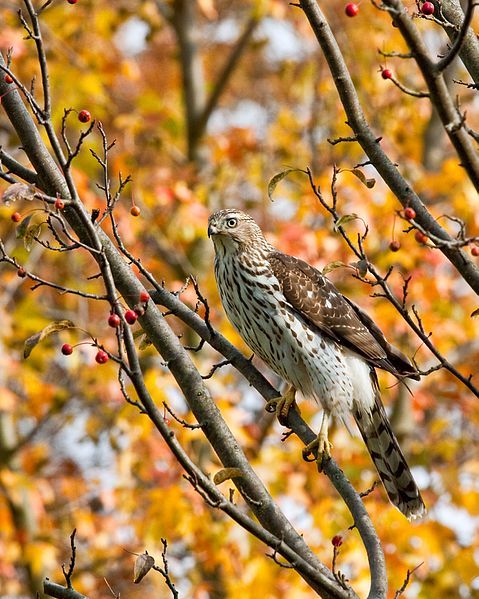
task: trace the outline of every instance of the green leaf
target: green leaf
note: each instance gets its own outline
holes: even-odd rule
[[[338,268],[343,267],[348,267],[348,265],[341,261],[335,261],[326,265],[321,271],[323,275],[325,275],[330,272]]]
[[[23,237],[24,241],[24,245],[27,251],[30,252],[35,238],[40,232],[42,227],[41,224],[35,224],[28,228]]]
[[[76,325],[72,321],[68,320],[64,320],[60,321],[55,321],[49,324],[39,332],[32,336],[27,339],[24,344],[24,359],[28,358],[35,346],[43,340],[49,336],[54,333],[62,330],[76,328]]]
[[[25,236],[30,222],[33,215],[29,215],[24,218],[17,227],[16,230],[16,238],[19,239],[23,239]]]
[[[344,215],[337,220],[334,225],[334,230],[336,231],[345,224],[349,222],[354,220],[361,219],[361,217],[354,213],[350,214]]]
[[[278,173],[271,178],[268,184],[268,196],[271,202],[273,200],[272,195],[275,189],[279,182],[280,182],[292,172],[298,172],[307,173],[303,169],[295,168],[289,168],[279,173]]]

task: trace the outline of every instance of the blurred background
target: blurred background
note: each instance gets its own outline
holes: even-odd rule
[[[178,291],[193,274],[211,307],[211,323],[249,356],[249,352],[226,319],[218,299],[213,272],[213,250],[206,234],[208,213],[221,207],[238,207],[252,213],[276,246],[321,268],[338,260],[348,265],[356,261],[311,190],[307,178],[296,172],[279,184],[270,202],[266,190],[272,176],[290,167],[310,168],[327,199],[334,165],[347,170],[367,160],[357,143],[328,144],[327,139],[351,134],[331,76],[303,13],[283,1],[153,0],[56,0],[41,16],[50,70],[55,125],[59,131],[64,109],[88,110],[116,143],[110,155],[110,173],[133,176],[115,212],[124,243],[169,290]],[[172,596],[158,573],[151,572],[138,587],[132,584],[134,553],[146,550],[160,560],[163,538],[167,539],[170,571],[181,597],[200,599],[307,598],[311,593],[295,572],[281,568],[265,557],[266,548],[219,512],[210,508],[182,477],[182,471],[147,418],[122,399],[113,362],[99,367],[89,344],[77,346],[71,357],[60,354],[61,344],[86,341],[82,331],[65,331],[35,348],[28,360],[23,359],[23,341],[53,320],[70,319],[114,351],[117,344],[103,304],[33,285],[8,265],[0,264],[0,356],[0,597],[33,597],[45,576],[62,583],[61,564],[69,561],[69,535],[76,526],[78,553],[74,582],[76,590],[96,598],[112,597],[105,578],[116,593],[131,598]],[[479,410],[477,399],[447,372],[440,370],[421,380],[409,394],[386,375],[381,379],[383,398],[430,512],[425,520],[411,525],[389,503],[381,487],[364,499],[385,549],[393,597],[409,570],[421,564],[404,597],[479,597]],[[424,88],[412,61],[381,57],[377,50],[406,52],[406,46],[387,14],[364,2],[357,16],[348,18],[340,1],[325,0],[322,4],[349,67],[369,122],[389,155],[447,231],[456,234],[458,225],[443,215],[461,217],[470,235],[478,235],[479,201],[427,100],[410,97],[381,76],[381,67],[390,69],[408,88]],[[301,443],[293,436],[281,443],[282,428],[263,410],[263,400],[231,366],[225,366],[207,380],[211,393],[266,486],[319,557],[330,566],[333,535],[344,535],[338,565],[361,594],[368,591],[369,575],[364,551],[349,513],[327,479],[301,459]],[[416,307],[435,345],[465,376],[478,372],[477,320],[470,318],[478,299],[439,252],[418,243],[397,211],[402,207],[371,166],[364,166],[363,173],[377,182],[371,190],[350,172],[340,173],[337,184],[338,212],[358,215],[370,226],[364,249],[383,274],[392,265],[391,286],[401,296],[405,276],[410,278],[408,301]],[[66,255],[37,245],[26,248],[10,218],[13,210],[41,219],[30,202],[0,207],[0,232],[8,251],[37,276],[94,293],[102,292],[94,262],[83,249]],[[371,287],[353,278],[354,269],[343,267],[328,275],[341,289],[372,314],[390,340],[426,370],[436,362],[386,300],[370,297]],[[26,40],[17,15],[22,2],[0,2],[0,50],[13,49],[11,69],[26,86],[36,74],[37,97],[42,92],[33,42]],[[363,443],[340,426],[332,428],[333,455],[359,492],[367,490],[376,476]],[[159,406],[164,401],[181,418],[191,421],[187,406],[160,357],[149,347],[140,352],[146,381]],[[101,150],[101,139],[96,130],[85,142],[72,170],[87,210],[104,207],[99,166],[88,149]],[[185,429],[164,412],[182,443],[204,471],[214,474],[221,466],[200,432]],[[466,77],[459,61],[450,76],[472,127],[478,125],[475,92],[453,82]],[[435,54],[445,47],[445,35],[432,21],[415,20]],[[27,165],[4,113],[0,117],[0,145]],[[206,346],[193,357],[205,376],[222,357]],[[171,315],[171,326],[191,346],[199,339]],[[66,123],[72,143],[85,128],[72,113]],[[318,428],[318,408],[302,401],[303,416]],[[362,220],[344,225],[353,239],[365,230]],[[198,298],[190,285],[180,297],[193,308]],[[130,215],[132,201],[142,209],[139,217]],[[255,360],[275,386],[280,382]],[[399,241],[399,251],[390,251],[391,241]],[[412,15],[418,8],[407,2]]]

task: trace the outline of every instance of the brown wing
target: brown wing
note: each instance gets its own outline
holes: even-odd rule
[[[268,257],[272,270],[282,286],[283,294],[293,308],[327,335],[367,359],[371,364],[389,371],[399,376],[417,377],[417,373],[407,358],[398,350],[389,344],[381,331],[374,322],[366,313],[340,293],[333,284],[316,269],[300,259],[277,252],[272,252]]]

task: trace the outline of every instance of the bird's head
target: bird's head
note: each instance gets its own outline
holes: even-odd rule
[[[268,245],[264,237],[260,228],[253,219],[248,214],[236,209],[218,210],[209,217],[208,226],[208,236],[212,238],[216,250],[222,249],[227,252],[235,252],[246,248],[251,245],[257,248]]]

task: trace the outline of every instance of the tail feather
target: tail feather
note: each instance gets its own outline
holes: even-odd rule
[[[354,413],[355,420],[390,500],[409,520],[421,517],[426,513],[426,509],[417,486],[396,438],[393,432],[384,408],[382,404],[374,374],[372,374],[375,391],[375,403],[371,411],[366,412],[357,407]]]

